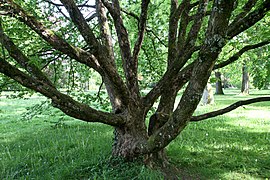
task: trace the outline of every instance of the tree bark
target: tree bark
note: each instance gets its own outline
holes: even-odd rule
[[[220,72],[215,72],[216,82],[216,90],[215,94],[221,95],[225,95],[224,94],[222,87],[221,74]]]
[[[126,114],[127,119],[127,123],[121,126],[119,126],[115,127],[114,134],[114,139],[112,153],[113,156],[120,157],[124,158],[128,160],[132,160],[138,157],[142,154],[142,149],[144,148],[140,145],[145,143],[148,139],[147,128],[145,124],[145,118],[144,111],[140,108],[139,104],[138,106],[133,105],[135,106],[130,106],[126,109],[122,113]]]
[[[140,157],[140,149],[137,148],[140,143],[147,141],[147,133],[146,129],[136,129],[136,127],[129,127],[126,126],[122,127],[116,127],[114,131],[114,140],[113,144],[112,155],[115,157],[119,157],[124,158],[127,160],[133,160],[139,157]]]
[[[241,93],[247,95],[249,94],[249,76],[248,69],[246,64],[243,64],[242,71],[242,82]]]

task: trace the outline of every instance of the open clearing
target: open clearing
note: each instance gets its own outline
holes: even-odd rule
[[[135,162],[131,163],[123,162],[119,164],[109,160],[113,134],[113,129],[107,125],[81,122],[64,115],[59,111],[50,107],[45,103],[41,106],[33,106],[44,101],[42,97],[36,95],[30,98],[22,99],[8,99],[4,97],[0,97],[0,179],[162,179],[160,173],[148,169]],[[183,133],[168,146],[168,155],[172,163],[184,172],[190,175],[202,179],[265,179],[270,178],[270,102],[264,102],[241,107],[227,114],[212,119],[197,123],[190,123]],[[240,96],[236,90],[225,90],[225,96],[215,96],[215,106],[199,106],[196,114],[198,114],[224,107],[236,101],[270,94],[270,90],[260,91],[251,91],[251,96]],[[31,112],[26,110],[32,108]]]

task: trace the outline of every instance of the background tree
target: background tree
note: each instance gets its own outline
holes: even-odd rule
[[[227,60],[217,63],[220,53],[224,50],[226,45],[233,41],[244,32],[266,17],[269,10],[270,0],[259,1],[249,0],[240,2],[220,0],[209,1],[201,0],[196,1],[188,0],[164,2],[160,1],[151,2],[148,0],[119,2],[118,0],[96,0],[95,6],[82,1],[62,0],[58,4],[48,0],[44,2],[1,0],[0,9],[1,16],[0,41],[8,55],[1,54],[0,65],[0,72],[24,86],[42,94],[50,99],[53,105],[68,115],[86,122],[99,122],[115,127],[115,140],[112,151],[113,155],[131,159],[143,156],[146,164],[165,166],[167,162],[164,148],[183,131],[190,121],[199,121],[228,112],[242,105],[262,101],[269,101],[270,97],[264,97],[238,102],[227,108],[197,116],[193,116],[209,78],[212,70],[224,67],[238,59],[246,51],[269,44],[269,39],[243,46],[239,49]],[[113,111],[109,112],[93,108],[91,102],[87,103],[82,102],[78,97],[60,90],[65,84],[74,88],[76,80],[84,81],[85,73],[91,75],[94,71],[99,74],[106,87]],[[145,78],[150,74],[159,75],[153,88],[144,95],[141,91],[143,87],[138,80],[141,72]],[[155,113],[151,115],[148,126],[146,126],[146,118],[157,99],[159,104]],[[59,74],[70,71],[71,84],[66,82]],[[180,101],[174,110],[175,101],[178,91],[185,88]],[[13,27],[22,27],[20,32],[14,31]],[[57,64],[64,68],[58,72]],[[152,71],[146,71],[145,67],[152,67]],[[133,10],[139,10],[140,14],[135,14]],[[162,68],[156,68],[157,64],[162,64]],[[261,33],[258,29],[257,36]],[[60,77],[59,81],[54,77]],[[50,68],[55,69],[53,73]],[[151,46],[151,51],[147,50]]]
[[[249,74],[248,69],[246,64],[244,63],[242,66],[242,80],[241,93],[247,95],[249,94],[249,85],[250,87],[249,82]]]
[[[221,76],[221,72],[217,71],[216,73],[215,71],[216,85],[216,90],[215,94],[224,95],[222,81]]]
[[[268,25],[270,22],[269,16],[267,16],[251,28],[242,33],[229,42],[224,48],[220,55],[220,60],[229,58],[233,60],[234,59],[238,59],[238,60],[222,69],[219,69],[226,78],[229,78],[230,83],[237,87],[241,89],[242,85],[242,70],[243,62],[249,70],[250,80],[250,85],[260,89],[264,86],[269,82],[269,78],[267,78],[268,70],[267,66],[268,62],[268,55],[267,53],[269,46],[264,46],[269,44],[269,30]],[[254,36],[254,32],[257,32],[258,30],[263,34],[260,36]],[[255,45],[249,45],[251,41]]]

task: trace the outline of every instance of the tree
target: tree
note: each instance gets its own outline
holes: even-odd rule
[[[246,64],[243,64],[242,69],[242,80],[241,93],[244,94],[248,95],[249,93],[249,74],[248,69]]]
[[[221,72],[217,71],[216,73],[215,71],[216,85],[216,90],[215,94],[224,95],[223,88],[222,90],[223,85],[222,87],[221,75]]]
[[[269,47],[263,47],[263,50],[262,48],[255,50],[254,50],[253,54],[249,55],[253,58],[256,58],[257,61],[252,61],[250,65],[249,64],[250,75],[252,78],[252,83],[256,88],[261,89],[268,89],[270,81],[270,72],[269,51]]]
[[[198,1],[186,0],[179,1],[175,0],[161,4],[165,1],[150,2],[149,0],[119,2],[118,0],[97,0],[94,6],[81,1],[63,0],[59,4],[49,0],[44,2],[34,1],[23,1],[1,0],[0,11],[2,17],[0,32],[0,42],[8,53],[8,57],[2,55],[0,59],[0,72],[24,86],[42,94],[50,99],[54,107],[58,108],[66,114],[86,122],[98,122],[113,126],[115,130],[115,140],[112,152],[114,156],[119,156],[131,160],[138,157],[143,156],[146,164],[163,166],[167,165],[165,147],[182,132],[189,122],[196,122],[226,113],[242,105],[263,101],[269,101],[270,97],[264,97],[238,102],[226,108],[197,116],[192,116],[199,102],[212,70],[224,67],[234,62],[246,51],[269,44],[269,39],[245,46],[227,60],[217,63],[218,57],[226,45],[241,33],[252,27],[266,16],[270,8],[270,0],[259,1],[253,0],[242,1],[238,4],[231,0]],[[82,103],[75,97],[61,91],[52,77],[54,75],[41,67],[52,62],[63,63],[75,62],[82,65],[84,71],[92,72],[92,69],[101,76],[105,85],[112,107],[112,112],[106,112],[95,109],[90,104]],[[144,68],[143,63],[148,51],[140,52],[151,41],[156,50],[166,50],[167,54],[165,71],[155,85],[146,95],[142,94],[140,84],[138,80],[139,68]],[[151,28],[152,24],[148,24],[147,20],[159,19],[158,7],[167,9],[170,5],[166,25],[168,30]],[[18,23],[29,31],[11,34],[10,22]],[[159,104],[155,113],[151,115],[148,127],[146,125],[146,117],[153,105],[159,98]],[[178,92],[181,88],[186,88],[176,109],[174,109],[175,100]],[[52,51],[52,55],[40,55],[38,51],[47,52]],[[26,37],[31,40],[28,44],[20,40]],[[140,9],[139,16],[131,10]],[[58,20],[53,22],[49,21],[52,16]],[[145,33],[151,34],[151,38],[145,37]],[[161,36],[167,36],[167,44]],[[89,9],[95,12],[88,16]],[[38,55],[34,58],[29,51]],[[158,63],[153,60],[147,60],[151,63]],[[95,28],[95,23],[99,25],[99,29]],[[49,10],[43,6],[50,6]],[[31,36],[24,35],[30,32]],[[59,14],[53,15],[57,10]],[[133,21],[137,26],[135,30]],[[145,75],[149,71],[143,71]],[[61,25],[66,28],[61,29]]]

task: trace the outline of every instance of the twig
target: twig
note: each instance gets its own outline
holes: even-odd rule
[[[104,83],[103,77],[102,80],[100,87],[99,85],[99,89],[97,94],[98,100],[99,100],[101,104],[103,104],[102,100],[100,96],[101,89]]]

